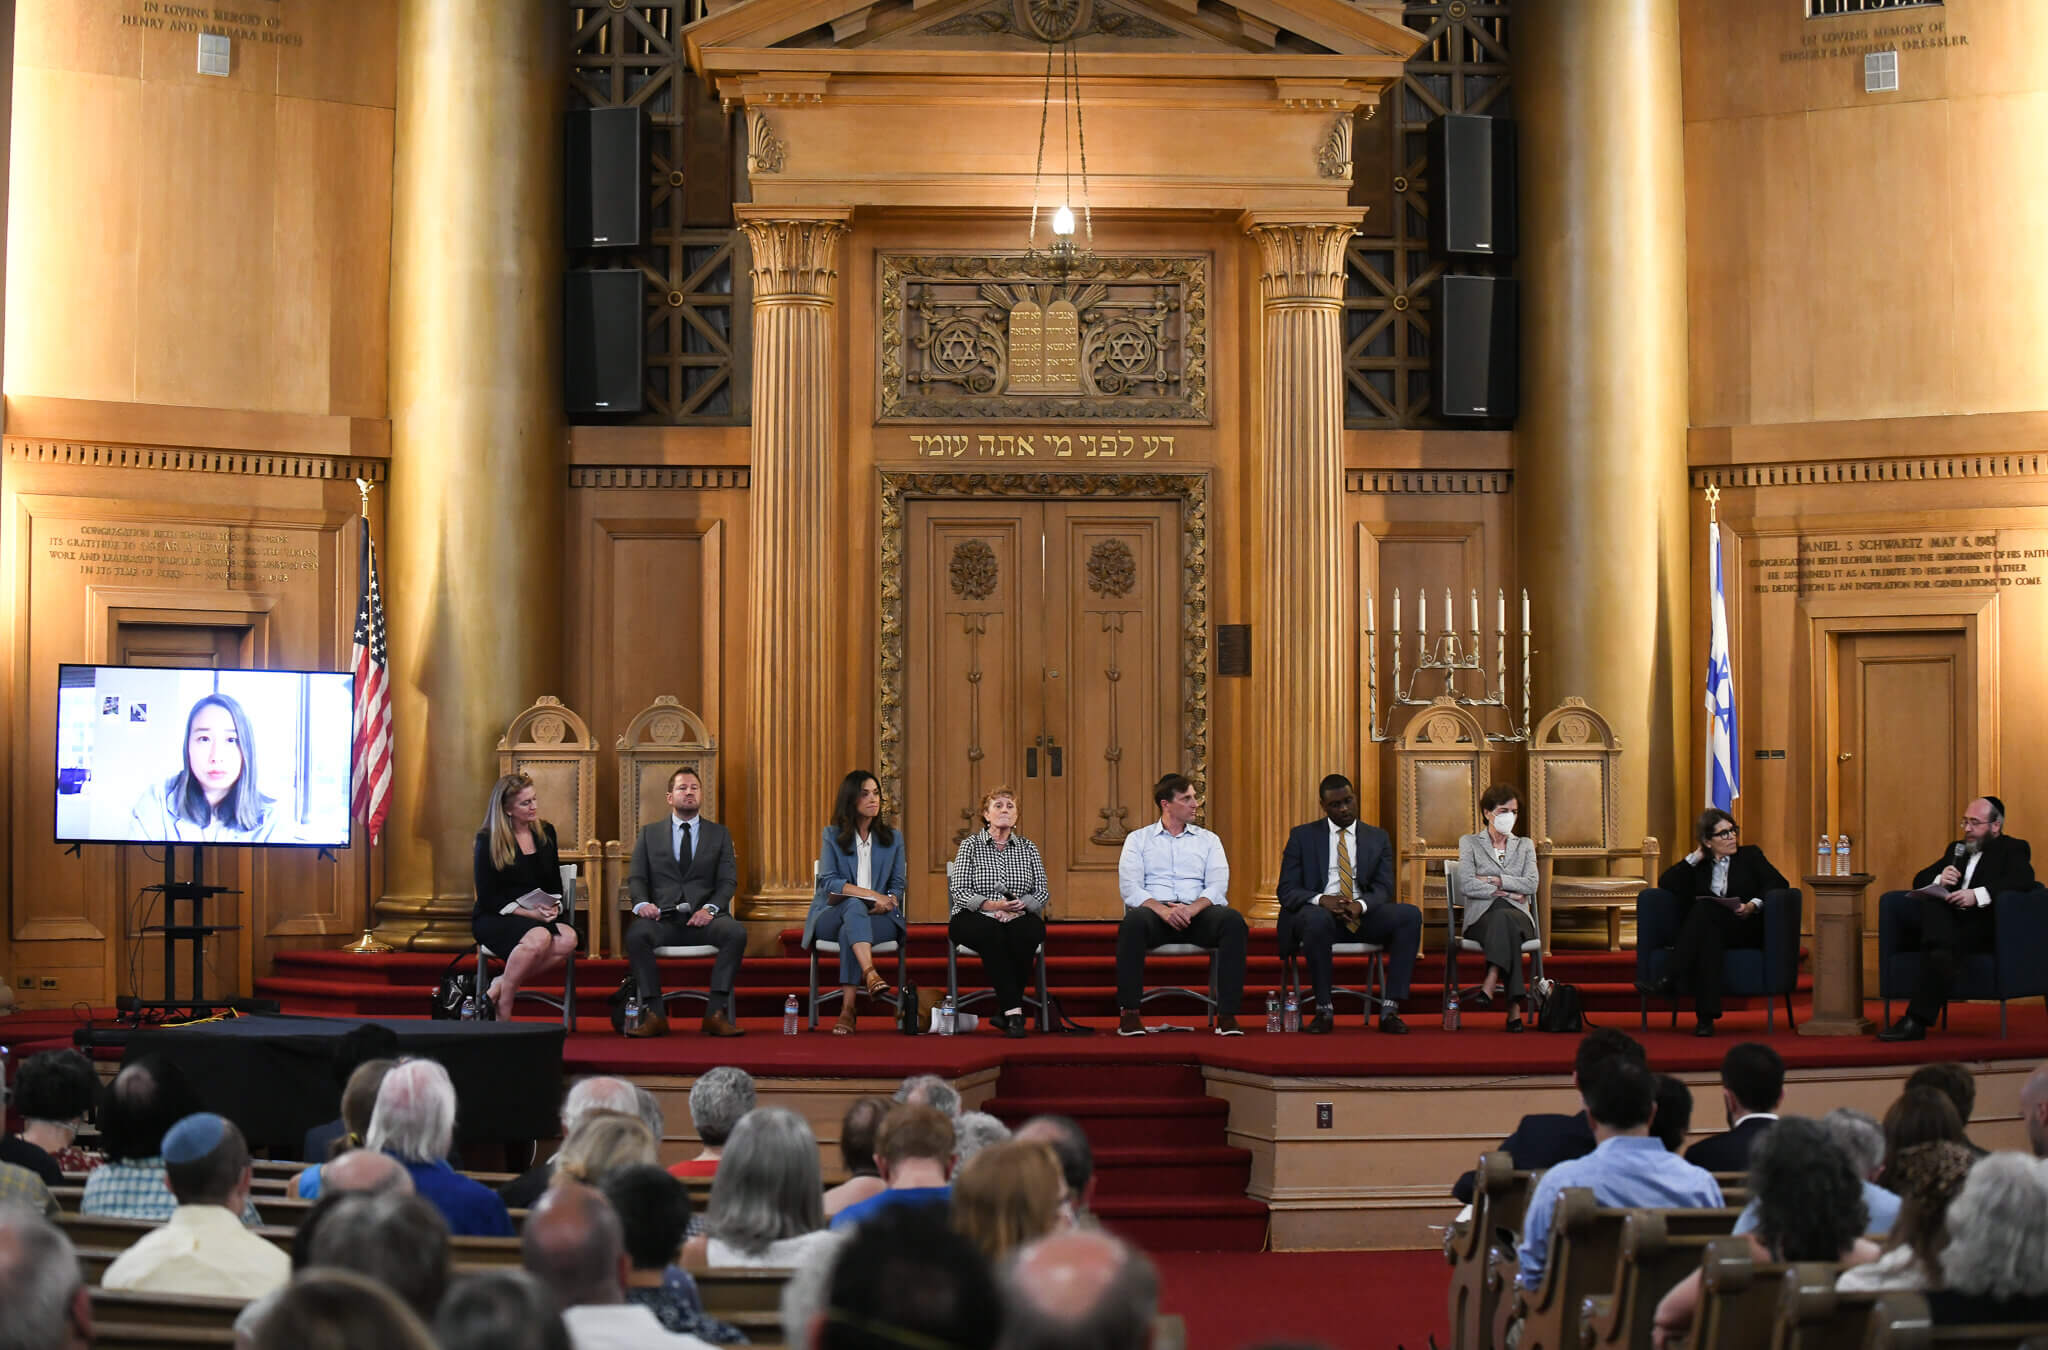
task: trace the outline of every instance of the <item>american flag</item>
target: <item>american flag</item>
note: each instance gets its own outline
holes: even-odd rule
[[[362,562],[360,600],[353,637],[354,703],[353,759],[354,763],[353,813],[367,825],[371,844],[377,842],[388,811],[391,774],[391,746],[386,627],[368,519],[362,519]]]

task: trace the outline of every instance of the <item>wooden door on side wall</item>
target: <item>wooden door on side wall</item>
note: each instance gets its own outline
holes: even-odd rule
[[[164,949],[160,935],[140,933],[141,928],[166,922],[161,896],[142,889],[163,882],[162,847],[125,846],[119,850],[120,865],[117,892],[125,904],[117,988],[147,999],[162,998]],[[234,669],[247,666],[248,627],[235,625],[121,622],[114,633],[112,664],[196,669]],[[235,893],[207,900],[207,922],[245,924],[250,911],[245,849],[219,847],[207,849],[207,884],[231,887]],[[208,939],[204,954],[208,996],[239,992],[239,942],[247,934],[230,932]],[[182,998],[191,994],[190,946],[181,942],[177,948],[176,986]],[[180,880],[189,878],[189,850],[178,858]],[[186,922],[190,907],[181,902],[177,919]],[[183,710],[162,710],[168,715],[183,717]]]
[[[1180,527],[1178,503],[1147,501],[1058,502],[994,499],[911,503],[905,587],[910,614],[906,688],[909,706],[906,776],[912,851],[912,917],[923,922],[945,917],[945,866],[966,834],[980,827],[978,804],[986,789],[1006,784],[1018,792],[1022,833],[1037,843],[1048,870],[1054,918],[1115,918],[1122,912],[1115,872],[1125,833],[1155,818],[1149,786],[1160,773],[1180,766]]]
[[[1865,968],[1867,992],[1876,994],[1877,904],[1884,891],[1909,887],[1913,873],[1936,858],[1957,834],[1962,807],[1977,791],[1974,665],[1963,631],[1846,633],[1837,648],[1837,776],[1841,829],[1852,837],[1852,865],[1875,876],[1865,902]],[[1805,841],[1797,871],[1811,869],[1813,841]]]

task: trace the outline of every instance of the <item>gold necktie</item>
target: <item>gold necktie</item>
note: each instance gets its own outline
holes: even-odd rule
[[[1348,843],[1348,832],[1340,830],[1337,836],[1337,864],[1340,883],[1345,897],[1351,900],[1356,900],[1356,883]],[[1348,931],[1357,932],[1358,920],[1346,920],[1340,916],[1338,923]]]

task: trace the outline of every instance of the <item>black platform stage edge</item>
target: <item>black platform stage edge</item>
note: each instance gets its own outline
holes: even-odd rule
[[[402,1056],[437,1059],[449,1072],[459,1101],[456,1137],[475,1143],[521,1142],[552,1136],[558,1129],[564,1032],[560,1025],[537,1022],[450,1023],[415,1019],[342,1019],[256,1015],[178,1027],[139,1028],[125,1032],[124,1064],[143,1054],[157,1053],[179,1064],[206,1106],[234,1121],[253,1147],[296,1158],[308,1130],[339,1117],[340,1087],[333,1064],[341,1037],[367,1021],[387,1028],[397,1036]]]

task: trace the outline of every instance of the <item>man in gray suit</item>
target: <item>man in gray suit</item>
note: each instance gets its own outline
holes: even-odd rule
[[[660,1036],[667,1031],[655,952],[656,947],[709,945],[717,948],[702,1031],[708,1035],[725,1037],[745,1034],[730,1017],[732,992],[746,942],[745,927],[726,912],[737,886],[736,860],[730,834],[722,825],[701,817],[702,783],[694,768],[681,768],[671,776],[667,798],[671,816],[643,826],[636,841],[628,881],[635,916],[624,934],[628,959],[640,997],[650,1011],[628,1036]]]

